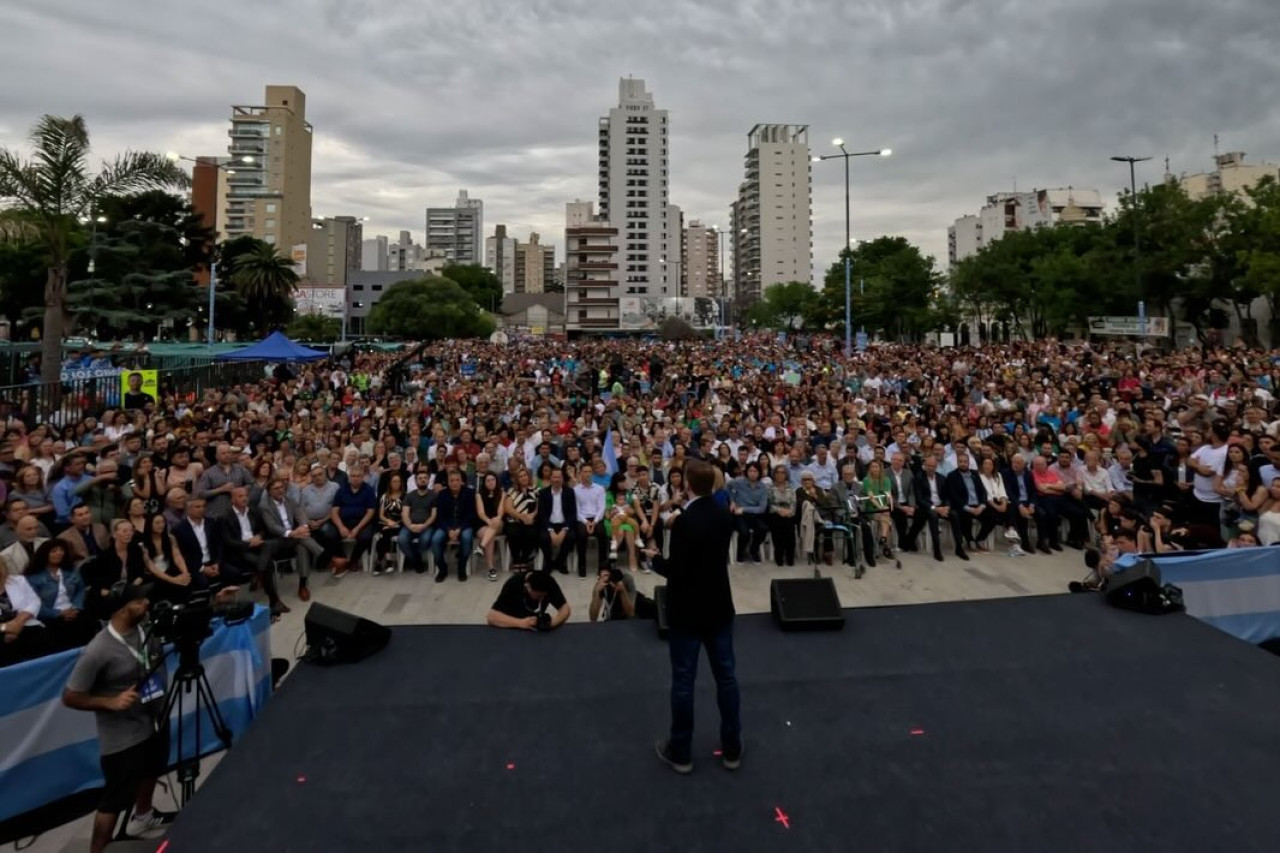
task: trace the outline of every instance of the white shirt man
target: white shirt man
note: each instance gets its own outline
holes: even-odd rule
[[[598,522],[603,519],[605,511],[605,489],[598,484],[589,482],[586,486],[580,483],[574,487],[579,522],[585,522],[589,521]]]
[[[197,521],[189,517],[188,522],[190,525],[201,550],[202,564],[208,564],[212,562],[208,544],[206,529],[206,524],[204,519]]]

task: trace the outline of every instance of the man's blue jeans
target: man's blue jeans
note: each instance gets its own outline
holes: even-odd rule
[[[416,570],[421,570],[432,545],[432,528],[424,528],[420,533],[414,534],[406,527],[402,526],[397,537],[397,541],[400,551],[404,554],[407,567]]]
[[[447,570],[444,560],[444,554],[449,538],[447,530],[442,528],[434,530],[431,540],[431,549],[434,557],[437,574],[446,574]],[[473,545],[474,531],[469,528],[461,528],[458,542],[458,571],[459,577],[463,576],[470,558]]]
[[[694,690],[700,653],[704,645],[717,687],[717,698],[721,719],[721,748],[723,752],[736,755],[741,749],[740,697],[735,671],[735,659],[733,647],[732,620],[721,627],[704,633],[672,628],[669,640],[669,652],[672,669],[670,750],[673,759],[681,764],[692,761],[692,738],[694,727]]]

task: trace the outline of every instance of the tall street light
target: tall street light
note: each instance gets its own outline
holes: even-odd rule
[[[199,165],[210,166],[223,171],[229,176],[235,175],[235,170],[233,166],[237,163],[251,165],[255,163],[255,158],[248,155],[239,156],[225,161],[212,158],[194,158],[182,155],[174,150],[166,153],[166,158],[173,162],[187,161]],[[206,343],[209,348],[214,345],[215,328],[215,296],[217,280],[216,265],[211,252],[211,257],[209,266],[210,276],[208,288],[208,315]]]
[[[857,152],[850,152],[846,149],[843,138],[835,138],[831,144],[840,149],[840,153],[836,154],[813,156],[814,163],[834,159],[843,159],[845,179],[845,230],[844,253],[845,303],[845,331],[844,354],[846,358],[850,357],[852,352],[851,285],[851,251],[850,247],[851,235],[850,212],[850,177],[849,160],[854,157],[871,156],[888,157],[893,153],[889,148]]]
[[[1146,314],[1140,263],[1140,245],[1138,219],[1138,203],[1136,195],[1136,163],[1151,160],[1150,156],[1143,157],[1129,156],[1113,156],[1109,159],[1116,162],[1128,163],[1131,181],[1131,216],[1133,223],[1134,267],[1135,288],[1138,302],[1139,337],[1146,337]]]

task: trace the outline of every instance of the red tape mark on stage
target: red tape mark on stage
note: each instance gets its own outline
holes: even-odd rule
[[[920,736],[926,734],[922,728],[915,728],[910,731],[910,735],[915,736]]]
[[[515,763],[510,763],[510,762],[506,764],[506,770],[510,771],[515,769],[516,766]]]
[[[307,782],[307,777],[304,775],[298,775],[296,779],[297,783],[301,784]]]
[[[775,807],[775,822],[781,823],[786,829],[790,829],[789,822],[789,818],[779,807]]]
[[[169,846],[170,841],[166,840],[158,847],[156,853],[165,853]]]

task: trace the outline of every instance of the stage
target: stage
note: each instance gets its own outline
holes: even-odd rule
[[[328,669],[303,664],[210,777],[170,833],[168,853],[192,851],[553,850],[812,851],[1272,851],[1280,834],[1273,770],[1280,748],[1280,660],[1186,616],[1147,616],[1108,609],[1094,596],[1057,596],[850,610],[843,633],[783,634],[764,615],[739,618],[736,639],[747,751],[736,774],[719,766],[714,687],[704,660],[700,670],[694,774],[681,778],[655,759],[652,744],[667,727],[667,659],[652,623],[574,624],[549,636],[466,626],[397,627],[387,650],[357,665]]]

